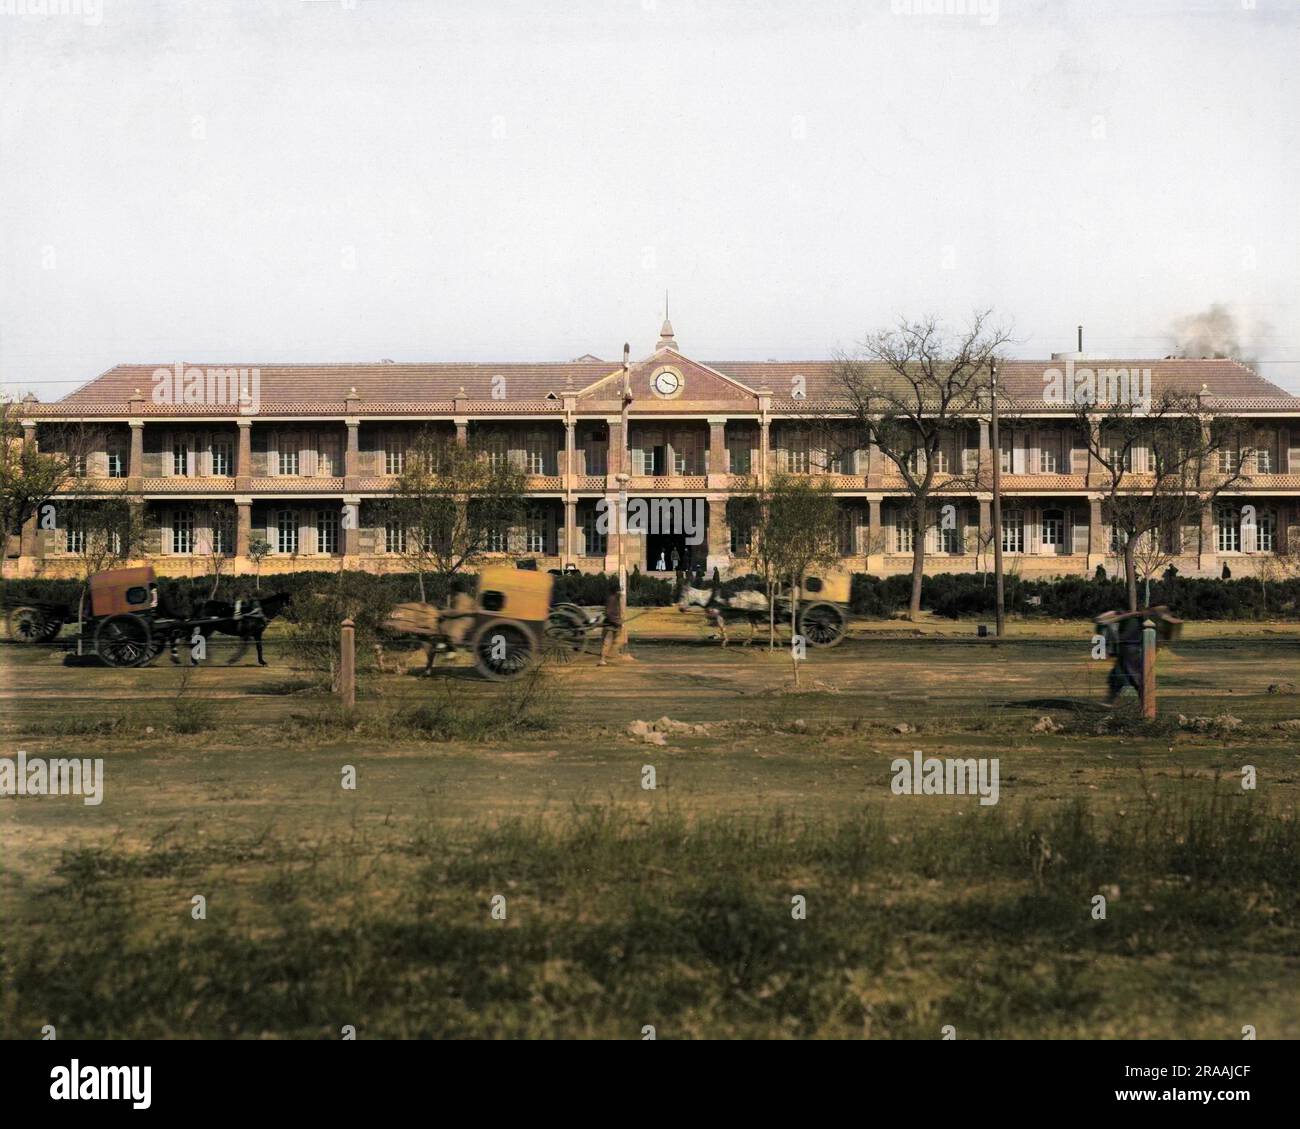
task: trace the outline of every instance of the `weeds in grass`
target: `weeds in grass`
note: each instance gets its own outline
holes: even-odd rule
[[[54,889],[36,899],[26,929],[6,931],[4,1035],[16,1038],[50,1021],[70,1037],[335,1036],[345,1022],[369,1036],[637,1036],[642,1023],[655,1023],[662,1037],[711,1035],[935,1037],[941,1017],[972,1038],[1072,1032],[1095,1021],[1145,1023],[1144,978],[1184,971],[1185,1010],[1203,1003],[1205,951],[1233,947],[1245,960],[1284,961],[1296,950],[1300,832],[1293,812],[1275,812],[1255,799],[1218,787],[1208,795],[1191,790],[1103,817],[1081,802],[1049,812],[970,809],[962,819],[918,826],[870,813],[836,819],[701,817],[601,806],[471,828],[430,821],[384,845],[353,828],[318,843],[216,838],[191,848],[172,839],[140,854],[98,848],[65,854]],[[240,896],[198,925],[183,911],[190,891],[216,875]],[[1111,893],[1108,920],[1092,920],[1089,900],[1102,887]],[[498,892],[507,898],[507,920],[492,920],[487,903]],[[796,892],[809,900],[807,921],[789,912]],[[1261,1001],[1268,981],[1255,979],[1246,993]],[[1135,990],[1116,992],[1117,975]]]

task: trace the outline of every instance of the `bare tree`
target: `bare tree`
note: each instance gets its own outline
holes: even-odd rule
[[[113,492],[88,493],[60,499],[57,504],[57,527],[64,539],[64,549],[79,560],[82,585],[81,596],[85,597],[91,576],[124,563],[139,555],[142,550],[145,530],[142,507],[128,498],[124,485]]]
[[[217,503],[208,511],[207,535],[198,546],[207,563],[207,570],[211,578],[211,585],[207,597],[208,601],[215,599],[223,571],[230,562],[236,516],[231,506]]]
[[[1182,553],[1184,532],[1193,523],[1199,528],[1202,514],[1224,490],[1248,481],[1242,471],[1252,452],[1235,447],[1235,423],[1203,414],[1196,396],[1170,391],[1147,403],[1134,400],[1105,403],[1085,398],[1074,404],[1074,415],[1088,446],[1090,465],[1096,468],[1103,494],[1102,515],[1113,531],[1112,549],[1122,563],[1128,591],[1129,612],[1138,610],[1138,581]]]
[[[916,321],[901,320],[896,328],[868,335],[856,354],[837,357],[837,382],[847,401],[851,441],[858,450],[874,445],[900,475],[910,500],[913,566],[909,619],[919,619],[925,556],[925,532],[937,520],[935,501],[940,495],[972,491],[978,484],[978,469],[960,466],[959,435],[988,412],[991,367],[1010,338],[1008,330],[991,325],[991,311],[976,312],[961,334],[949,334],[933,316]],[[832,434],[846,428],[842,419],[827,427]]]
[[[419,432],[404,454],[402,467],[387,499],[380,508],[384,520],[395,525],[395,549],[418,578],[421,602],[427,602],[426,575],[430,576],[435,588],[436,603],[450,599],[452,577],[478,563],[491,548],[495,537],[517,525],[526,510],[526,476],[519,466],[482,447],[459,442],[427,427]]]
[[[730,520],[745,530],[749,543],[751,564],[764,579],[768,604],[769,648],[775,647],[775,611],[780,587],[790,585],[792,637],[796,632],[800,587],[803,577],[812,569],[833,565],[839,562],[840,507],[831,484],[804,476],[777,473],[763,486],[753,479],[738,497],[733,498]],[[799,680],[798,661],[791,646],[795,685]]]

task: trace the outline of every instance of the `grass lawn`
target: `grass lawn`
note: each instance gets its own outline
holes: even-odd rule
[[[63,1037],[334,1037],[348,1023],[362,1036],[643,1036],[814,1036],[938,1038],[948,1024],[963,1038],[1182,1037],[1300,1037],[1300,732],[1278,727],[1299,715],[1300,632],[1292,625],[1195,625],[1160,657],[1161,719],[1152,727],[1100,708],[1106,665],[1089,659],[1087,624],[1016,624],[1001,646],[975,637],[974,624],[861,624],[841,648],[812,653],[795,692],[785,653],[708,643],[698,618],[655,608],[632,623],[634,661],[597,669],[589,656],[502,687],[454,667],[430,678],[367,675],[356,712],[345,716],[270,633],[268,667],[73,668],[36,649],[0,646],[4,756],[104,758],[105,802],[30,796],[0,799],[2,1034],[27,1039],[51,1022]],[[920,748],[927,756],[999,759],[1000,802],[983,807],[974,796],[897,796],[890,790],[891,762]],[[685,723],[656,744],[629,734],[629,723],[666,717]],[[1200,733],[1178,729],[1177,715],[1237,718]],[[1244,765],[1258,773],[1254,791],[1240,787]],[[356,769],[356,789],[341,787],[345,765]],[[206,919],[192,917],[194,896],[206,898]],[[1059,732],[1032,731],[1048,715]]]

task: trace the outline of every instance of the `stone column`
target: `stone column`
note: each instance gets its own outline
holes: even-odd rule
[[[359,554],[360,544],[360,510],[361,500],[359,496],[344,495],[343,500],[343,509],[341,514],[342,536],[342,549],[344,557],[354,557]]]
[[[559,469],[565,488],[572,488],[577,470],[575,425],[574,421],[570,420],[564,424],[564,448],[562,454],[562,464]]]
[[[1214,514],[1212,506],[1206,505],[1202,510],[1200,517],[1200,534],[1198,552],[1198,568],[1203,572],[1215,573],[1219,567],[1214,535]]]
[[[578,563],[577,542],[576,499],[569,497],[562,502],[564,511],[561,552],[562,565],[572,564],[576,567]]]
[[[128,421],[130,432],[130,444],[128,462],[128,479],[138,483],[143,476],[143,437],[144,423],[143,419],[132,419]]]
[[[1090,487],[1106,486],[1109,474],[1094,452],[1100,449],[1101,435],[1101,428],[1099,423],[1095,421],[1089,421],[1087,425],[1089,429],[1089,435],[1086,440],[1088,448],[1088,460],[1085,484]]]
[[[879,447],[873,440],[869,440],[867,452],[867,465],[866,484],[869,489],[878,489],[883,485],[884,457]]]
[[[765,417],[760,421],[759,456],[759,479],[761,485],[766,485],[770,471],[770,420]]]
[[[726,514],[727,498],[726,494],[711,494],[706,498],[707,510],[707,542],[706,569],[711,573],[716,566],[724,575],[731,565],[730,537]]]
[[[468,442],[468,431],[469,421],[468,417],[455,417],[453,422],[455,426],[455,440],[458,445],[462,446],[466,446]]]
[[[236,420],[238,433],[235,473],[237,484],[240,480],[249,481],[252,476],[251,434],[251,419],[240,418]]]
[[[234,499],[236,510],[236,534],[235,555],[238,560],[247,560],[251,538],[251,510],[252,498],[247,496],[238,496]]]
[[[1104,563],[1109,547],[1106,541],[1106,534],[1103,518],[1103,500],[1099,497],[1091,497],[1089,501],[1089,536],[1087,566],[1090,571],[1095,570],[1096,566]]]
[[[884,542],[884,534],[882,526],[882,497],[876,496],[867,498],[868,514],[867,539],[864,551],[868,571],[881,568],[883,564]]]
[[[710,489],[725,489],[728,483],[728,472],[726,438],[725,433],[726,417],[712,416],[708,419],[710,434],[707,469],[708,477],[708,485]]]
[[[611,481],[617,474],[626,472],[630,474],[630,468],[625,467],[626,439],[623,430],[621,416],[607,417],[608,432],[607,453],[607,465],[608,477]]]
[[[344,473],[345,479],[356,478],[360,473],[359,444],[359,418],[353,417],[345,420],[347,431],[344,459]]]

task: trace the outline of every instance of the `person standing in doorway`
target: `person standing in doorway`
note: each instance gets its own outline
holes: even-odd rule
[[[678,550],[675,545],[671,551],[671,563],[674,573],[680,572],[681,567],[681,558]]]

